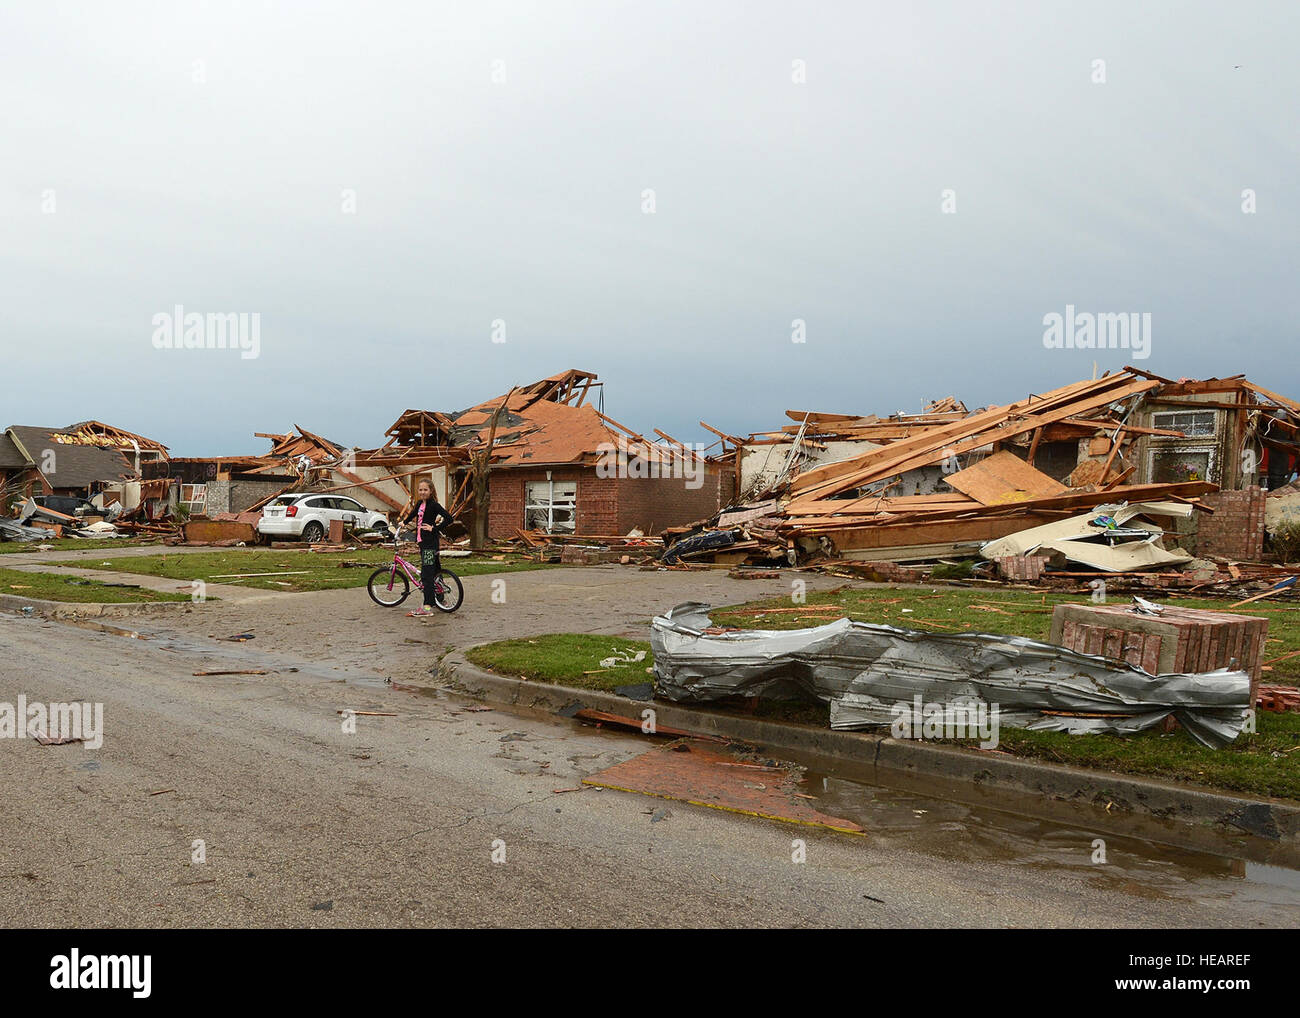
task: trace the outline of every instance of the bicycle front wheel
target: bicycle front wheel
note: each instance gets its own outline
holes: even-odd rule
[[[435,586],[433,603],[435,607],[444,612],[450,613],[456,611],[460,606],[463,600],[463,586],[459,578],[454,573],[444,570],[438,573],[435,578]]]
[[[370,597],[376,603],[382,606],[389,607],[400,605],[410,593],[410,582],[402,571],[389,566],[378,569],[370,576],[367,586]]]

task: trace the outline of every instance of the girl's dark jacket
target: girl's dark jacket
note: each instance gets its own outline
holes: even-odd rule
[[[422,501],[416,501],[407,517],[402,520],[403,524],[411,523],[417,519],[421,505],[424,504],[424,524],[434,526],[433,531],[420,531],[417,535],[417,544],[422,545],[438,546],[439,539],[445,531],[445,525],[453,522],[453,518],[447,510],[433,497]]]

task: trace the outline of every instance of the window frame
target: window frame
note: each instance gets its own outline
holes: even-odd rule
[[[1219,425],[1219,412],[1211,407],[1203,410],[1189,408],[1185,409],[1152,412],[1151,420],[1153,428],[1184,431],[1184,440],[1201,439],[1212,439],[1218,437]],[[1210,426],[1208,432],[1187,433],[1174,419],[1181,416],[1194,417],[1201,415],[1208,416],[1210,420]],[[1173,442],[1179,439],[1168,439]]]
[[[541,481],[524,481],[523,504],[523,527],[528,530],[530,511],[546,511],[545,533],[576,534],[578,490],[576,481]],[[571,520],[556,522],[556,509],[573,514]],[[535,495],[539,490],[544,500]]]

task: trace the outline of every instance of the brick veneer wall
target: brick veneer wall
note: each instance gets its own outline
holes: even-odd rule
[[[684,478],[599,478],[594,467],[551,467],[553,482],[577,482],[577,534],[582,535],[610,535],[625,534],[636,526],[657,533],[666,527],[693,522],[715,514],[731,498],[732,476],[728,469],[707,473],[700,488],[689,489]],[[490,480],[489,536],[495,539],[508,539],[523,526],[525,484],[531,481],[546,481],[546,467],[495,469]]]
[[[635,528],[657,534],[667,527],[691,523],[713,516],[729,501],[731,471],[711,471],[697,480],[703,483],[697,488],[688,487],[686,478],[625,478],[617,481],[617,533],[624,534]]]
[[[1203,501],[1214,510],[1214,515],[1200,513],[1197,519],[1196,554],[1214,554],[1237,560],[1258,560],[1262,557],[1265,528],[1265,494],[1259,486],[1253,486],[1239,491],[1222,491],[1202,496]]]

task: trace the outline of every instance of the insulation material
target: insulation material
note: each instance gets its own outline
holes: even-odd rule
[[[1300,523],[1300,482],[1293,482],[1267,495],[1265,505],[1265,525],[1268,534],[1274,534],[1282,527]]]
[[[1140,502],[1131,504],[1101,505],[1091,512],[1026,530],[986,543],[980,550],[981,556],[989,560],[1022,555],[1045,555],[1057,565],[1069,561],[1110,572],[1127,572],[1182,565],[1193,557],[1182,549],[1167,550],[1162,543],[1163,529],[1141,517],[1145,514],[1188,518],[1194,510],[1190,504],[1170,502]],[[1106,524],[1097,525],[1103,518],[1110,518]]]
[[[1213,747],[1228,745],[1240,734],[1250,705],[1250,680],[1246,672],[1223,669],[1211,672],[1152,675],[1142,669],[1025,638],[980,633],[932,634],[843,619],[817,627],[786,631],[757,630],[712,632],[706,604],[686,603],[651,621],[656,694],[677,702],[708,702],[736,696],[784,699],[813,697],[829,705],[831,728],[850,730],[889,725],[927,705],[967,705],[973,710],[997,708],[1000,724],[1031,729],[1125,734],[1151,728],[1172,715],[1198,742]]]

